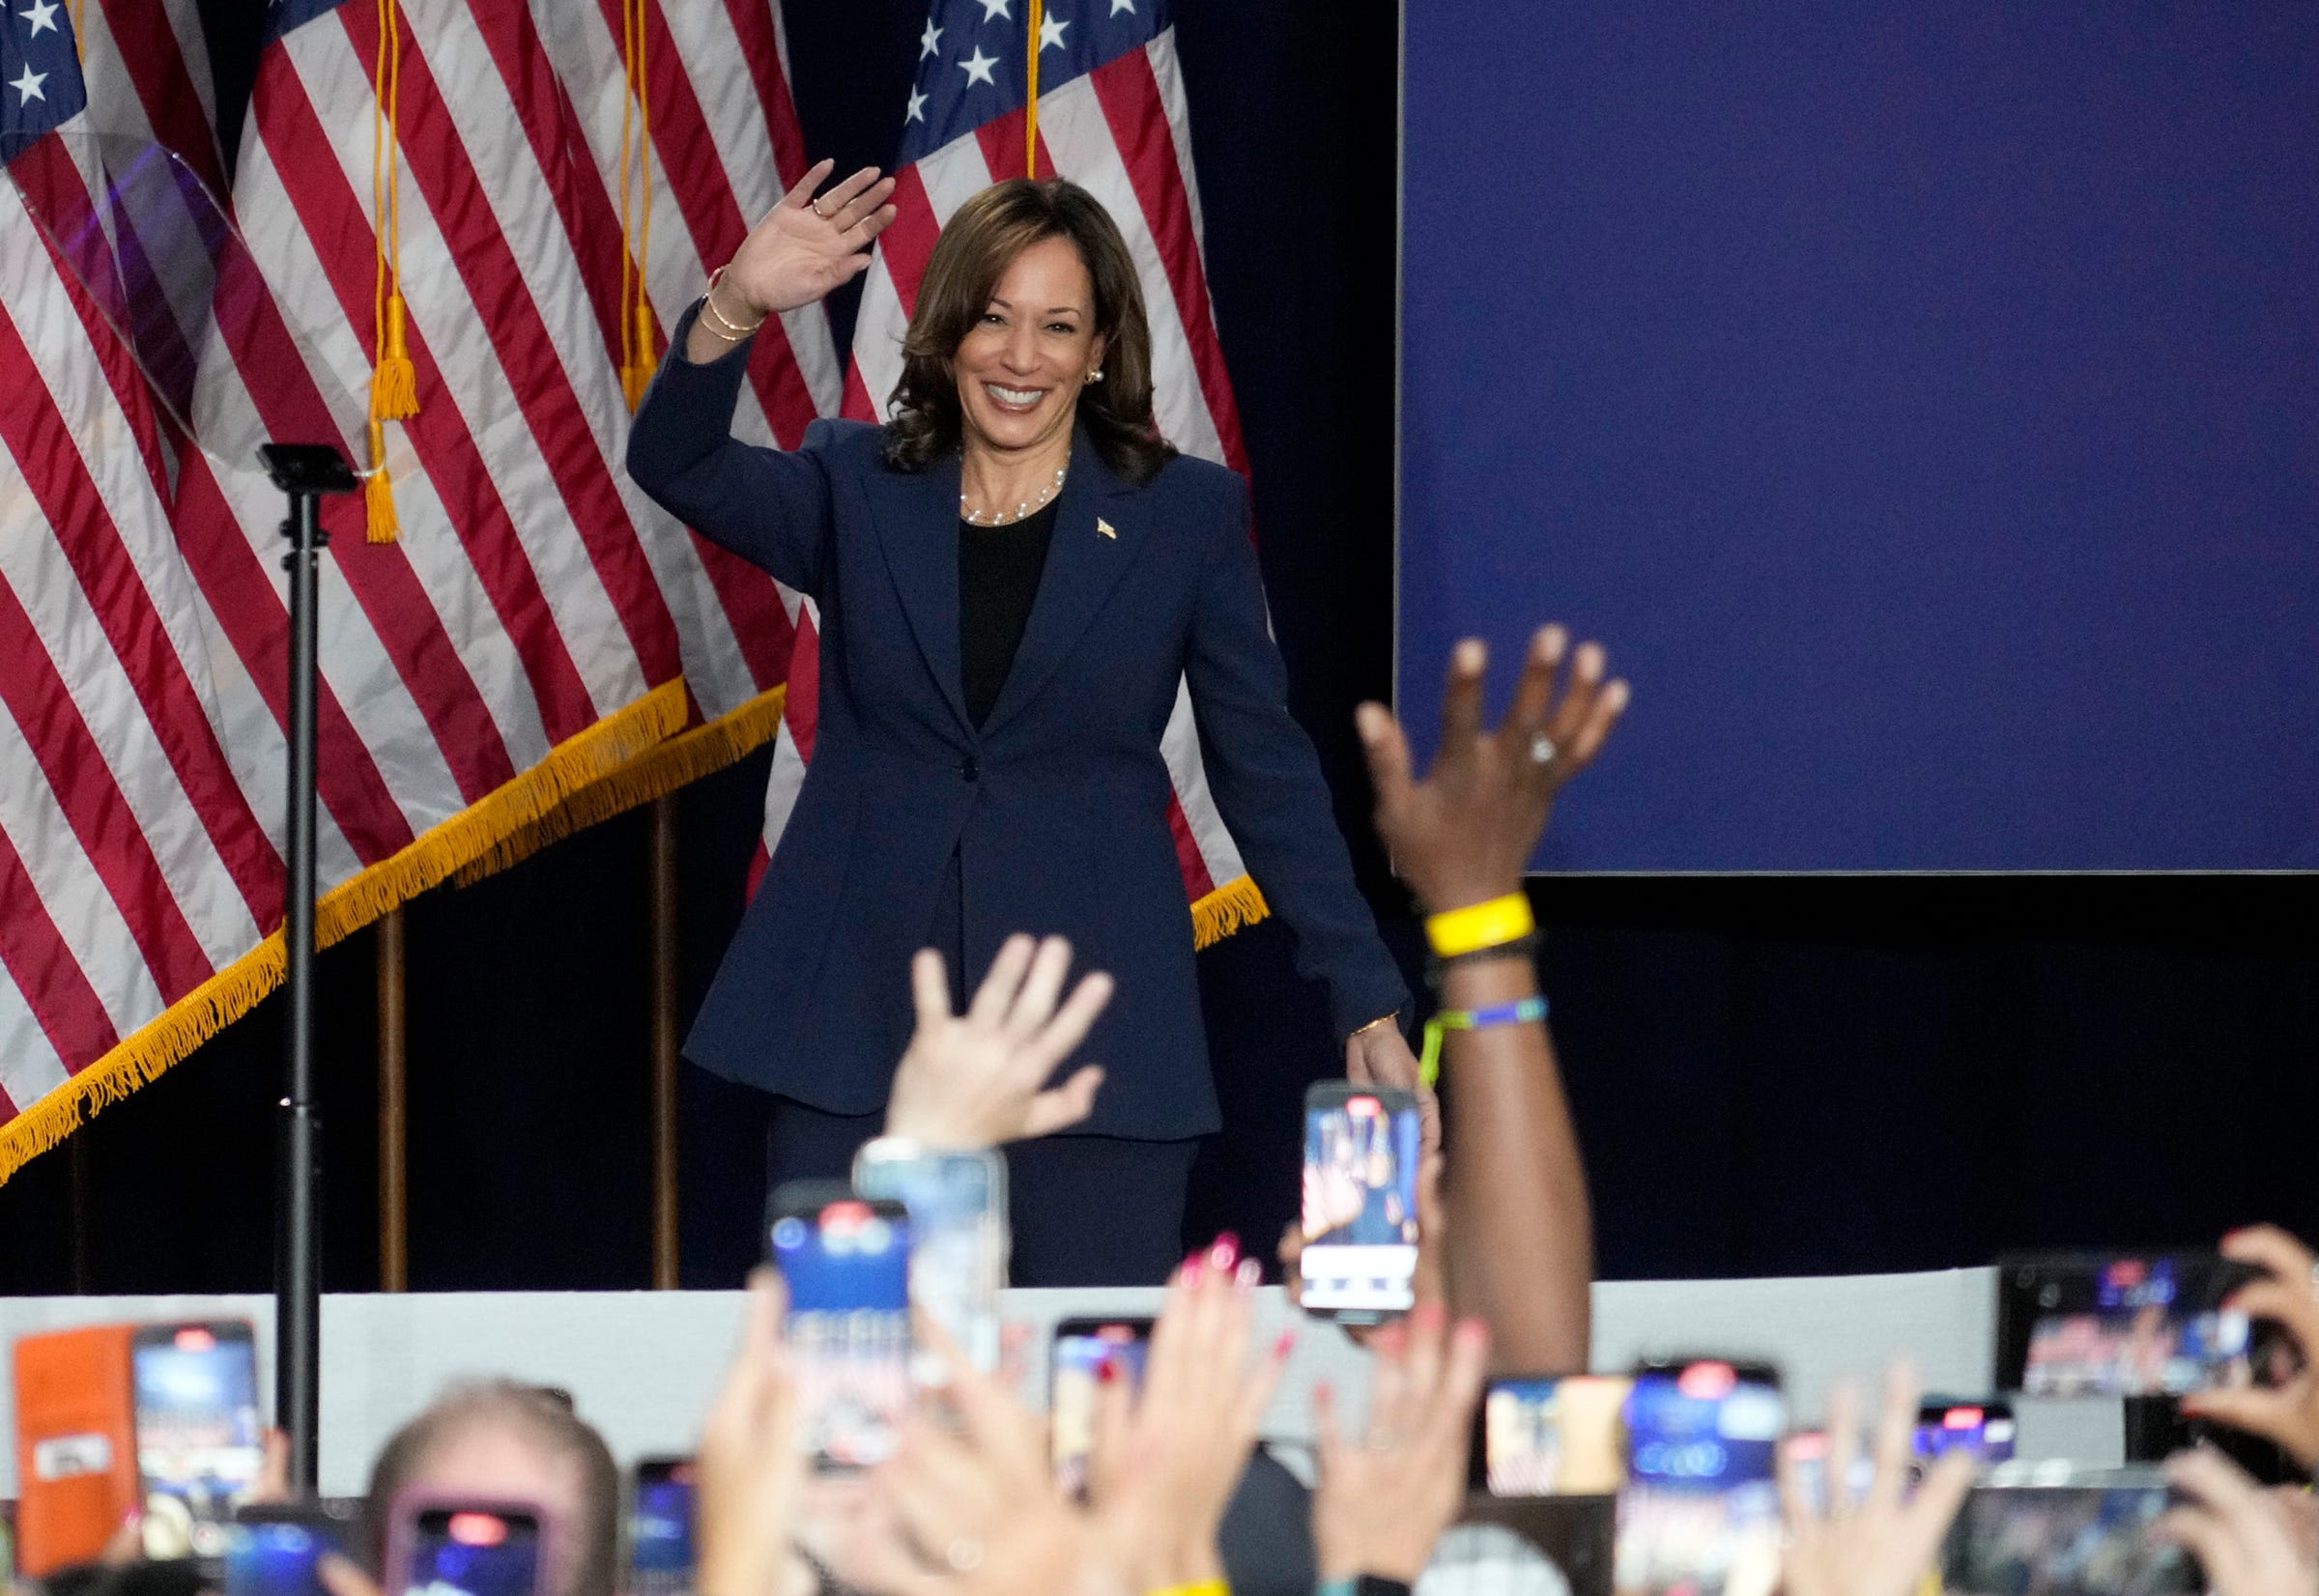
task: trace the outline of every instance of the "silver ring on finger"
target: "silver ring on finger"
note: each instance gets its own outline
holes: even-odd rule
[[[1547,734],[1541,732],[1534,735],[1530,744],[1529,756],[1533,764],[1541,766],[1551,763],[1557,755],[1557,746]]]
[[[961,1574],[970,1573],[980,1566],[984,1559],[984,1547],[978,1539],[970,1536],[959,1536],[951,1540],[945,1550],[945,1560],[952,1569]]]

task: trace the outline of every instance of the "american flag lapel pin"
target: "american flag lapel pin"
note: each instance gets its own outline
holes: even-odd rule
[[[1117,533],[1114,527],[1105,520],[1099,517],[1097,527],[1098,533],[1105,538],[1116,540]]]

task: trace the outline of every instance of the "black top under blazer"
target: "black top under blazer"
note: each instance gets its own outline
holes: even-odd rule
[[[958,457],[908,474],[886,467],[873,424],[816,420],[795,453],[748,445],[730,436],[747,348],[701,365],[681,358],[688,315],[635,418],[626,464],[640,487],[689,526],[818,602],[821,653],[816,744],[793,814],[686,1040],[686,1055],[714,1071],[834,1113],[866,1114],[882,1107],[912,1023],[907,962],[930,936],[937,894],[958,855],[967,968],[977,980],[1010,932],[1063,933],[1082,969],[1108,969],[1119,984],[1080,1057],[1105,1065],[1106,1080],[1083,1132],[1165,1140],[1213,1132],[1220,1126],[1195,981],[1193,928],[1167,814],[1172,788],[1160,745],[1182,677],[1188,678],[1211,791],[1262,893],[1296,934],[1298,967],[1325,983],[1338,1035],[1404,1007],[1409,994],[1358,891],[1312,746],[1285,709],[1285,669],[1269,632],[1244,481],[1225,468],[1180,456],[1139,488],[1115,477],[1081,432],[1075,441],[1040,590],[1010,674],[983,727],[970,723],[960,685]]]

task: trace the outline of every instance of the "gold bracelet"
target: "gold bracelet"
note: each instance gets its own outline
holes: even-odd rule
[[[1429,941],[1436,956],[1446,959],[1516,940],[1534,931],[1536,926],[1526,893],[1516,892],[1472,905],[1430,916],[1425,923]]]
[[[738,345],[751,335],[737,328],[714,307],[712,299],[705,294],[701,300],[701,312],[696,323],[716,339],[730,345]]]
[[[761,315],[757,323],[744,327],[723,312],[714,302],[714,290],[729,268],[730,263],[710,273],[702,298],[704,313],[728,330],[722,332],[715,327],[710,328],[711,333],[730,343],[736,343],[755,335],[769,319],[769,315]]]
[[[1348,1037],[1348,1041],[1371,1031],[1389,1025],[1398,1024],[1399,1011],[1391,1012],[1358,1027]]]

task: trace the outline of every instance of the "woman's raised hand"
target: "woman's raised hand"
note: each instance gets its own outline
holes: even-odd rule
[[[816,164],[759,222],[732,258],[720,282],[720,314],[758,316],[784,313],[816,301],[868,267],[867,246],[895,219],[896,208],[886,203],[896,184],[873,167],[865,167],[816,197],[835,163],[825,159]]]

